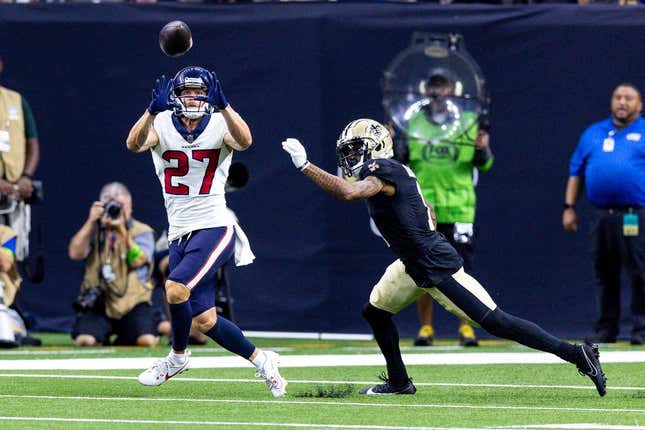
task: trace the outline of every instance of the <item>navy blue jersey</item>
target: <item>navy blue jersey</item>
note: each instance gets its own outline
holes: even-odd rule
[[[367,162],[361,169],[359,174],[360,180],[372,175],[396,187],[396,194],[390,197],[380,192],[367,200],[368,211],[388,245],[404,264],[407,272],[420,287],[432,287],[453,274],[463,265],[463,260],[442,234],[434,230],[428,209],[420,192],[416,178],[410,169],[393,159],[375,159]]]

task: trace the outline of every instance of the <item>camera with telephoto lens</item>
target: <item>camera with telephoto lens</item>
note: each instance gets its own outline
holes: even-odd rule
[[[97,302],[102,296],[102,290],[98,287],[90,287],[82,290],[77,299],[72,304],[73,309],[77,312],[85,312],[90,310],[94,308]]]
[[[123,208],[122,204],[117,201],[113,199],[109,199],[104,205],[104,210],[108,217],[114,220],[118,219],[121,215],[122,209]]]

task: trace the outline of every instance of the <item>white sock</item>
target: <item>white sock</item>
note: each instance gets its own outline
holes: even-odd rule
[[[263,351],[259,351],[255,358],[252,360],[252,364],[258,369],[259,369],[263,366],[266,361],[266,356],[264,352]]]
[[[172,349],[168,356],[169,360],[174,363],[176,364],[180,364],[184,363],[187,358],[187,354],[185,352],[182,354],[178,354],[174,351]]]

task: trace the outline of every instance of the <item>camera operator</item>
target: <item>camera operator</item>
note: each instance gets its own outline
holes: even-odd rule
[[[80,294],[74,305],[77,317],[72,333],[75,344],[80,346],[105,345],[110,343],[110,335],[117,334],[115,344],[154,347],[158,341],[151,302],[153,288],[151,277],[154,247],[154,237],[152,228],[132,218],[132,200],[128,189],[121,183],[113,182],[105,185],[100,192],[100,200],[92,204],[87,220],[71,240],[69,246],[69,255],[72,260],[85,262],[85,271]]]

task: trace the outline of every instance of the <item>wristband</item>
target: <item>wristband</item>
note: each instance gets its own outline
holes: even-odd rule
[[[128,264],[131,264],[139,258],[143,253],[142,249],[140,248],[138,244],[135,243],[128,251],[126,255],[127,260]]]
[[[302,166],[298,167],[298,170],[302,171],[307,168],[310,164],[311,163],[307,160]]]
[[[21,177],[25,177],[31,180],[33,180],[33,176],[27,173],[23,172],[21,175]]]
[[[563,205],[563,209],[574,209],[574,205],[572,204],[564,203]]]

